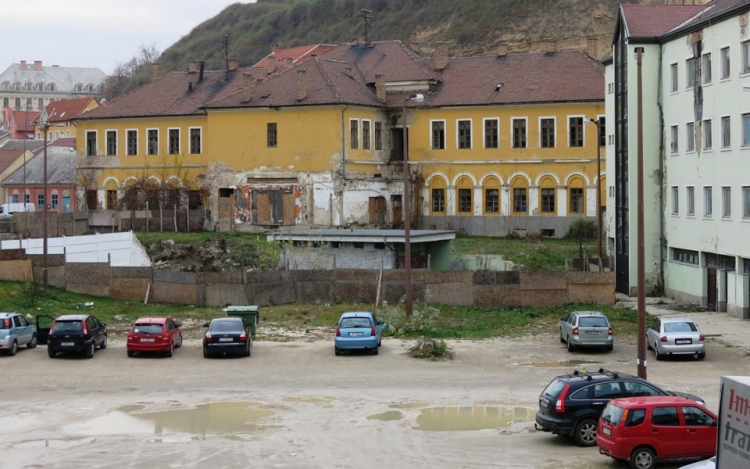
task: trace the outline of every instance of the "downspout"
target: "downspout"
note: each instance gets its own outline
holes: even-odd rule
[[[342,165],[342,175],[344,180],[346,180],[346,144],[345,139],[346,135],[345,116],[345,111],[349,108],[345,105],[341,112],[341,143]]]
[[[665,136],[664,129],[662,79],[663,45],[660,49],[658,68],[658,74],[657,105],[659,110],[660,132],[659,163],[659,173],[660,177],[659,192],[659,217],[660,221],[659,226],[659,270],[657,282],[660,287],[663,295],[665,290],[664,268],[665,264],[665,251],[667,248],[667,242],[664,227],[665,223],[664,214],[664,186],[665,182],[664,167],[665,149],[664,142]]]

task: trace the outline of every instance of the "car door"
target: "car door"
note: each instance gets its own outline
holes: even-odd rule
[[[574,319],[573,314],[569,314],[569,316],[561,319],[560,325],[561,329],[561,335],[563,338],[567,338],[571,333],[571,329],[570,325],[573,321]]]
[[[43,345],[47,344],[50,330],[55,318],[45,315],[36,315],[36,323],[37,339],[39,344]]]
[[[104,337],[103,328],[101,322],[97,318],[93,316],[89,316],[87,319],[87,325],[92,335],[95,345],[99,345],[103,343]]]
[[[16,316],[19,322],[19,344],[26,344],[30,343],[34,333],[34,328],[24,316],[20,315]]]
[[[686,450],[686,429],[681,421],[677,406],[656,406],[652,408],[651,417],[651,428],[650,441],[655,448],[658,456],[661,459],[677,458],[682,457]]]
[[[170,340],[173,345],[176,345],[177,341],[177,328],[176,328],[174,323],[171,319],[167,319],[165,323],[165,328],[166,326],[168,337],[169,335]]]
[[[660,326],[660,320],[657,318],[652,325],[649,326],[647,330],[647,343],[652,345],[659,340]]]
[[[718,423],[716,419],[697,406],[685,405],[680,408],[685,424],[686,457],[707,457],[713,455],[716,450],[717,428]]]

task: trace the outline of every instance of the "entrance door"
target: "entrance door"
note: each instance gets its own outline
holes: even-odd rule
[[[63,197],[62,200],[62,204],[63,212],[70,212],[70,197]]]
[[[386,205],[386,201],[384,197],[380,196],[381,197],[369,197],[369,223],[373,224],[377,226],[381,226],[385,223]]]
[[[708,269],[707,294],[707,307],[713,311],[717,311],[717,303],[718,305],[717,296],[717,271],[714,269]]]
[[[86,190],[86,207],[88,211],[95,211],[98,209],[97,194],[97,190]]]

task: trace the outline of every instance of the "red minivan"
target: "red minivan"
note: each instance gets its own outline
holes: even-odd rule
[[[132,358],[136,352],[160,352],[165,353],[170,357],[173,355],[174,349],[180,347],[183,341],[180,325],[175,323],[171,318],[163,317],[141,317],[136,320],[131,329],[128,335],[127,342],[127,355]]]
[[[618,460],[629,460],[632,469],[652,469],[657,460],[707,458],[716,454],[718,417],[696,402],[682,397],[664,396],[652,396],[617,399],[611,400],[600,416],[596,440],[600,453]]]

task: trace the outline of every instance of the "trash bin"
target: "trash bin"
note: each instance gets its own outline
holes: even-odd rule
[[[244,319],[246,325],[250,327],[252,339],[255,339],[257,327],[259,320],[259,306],[255,305],[249,306],[228,306],[226,309],[228,316],[238,316]]]

